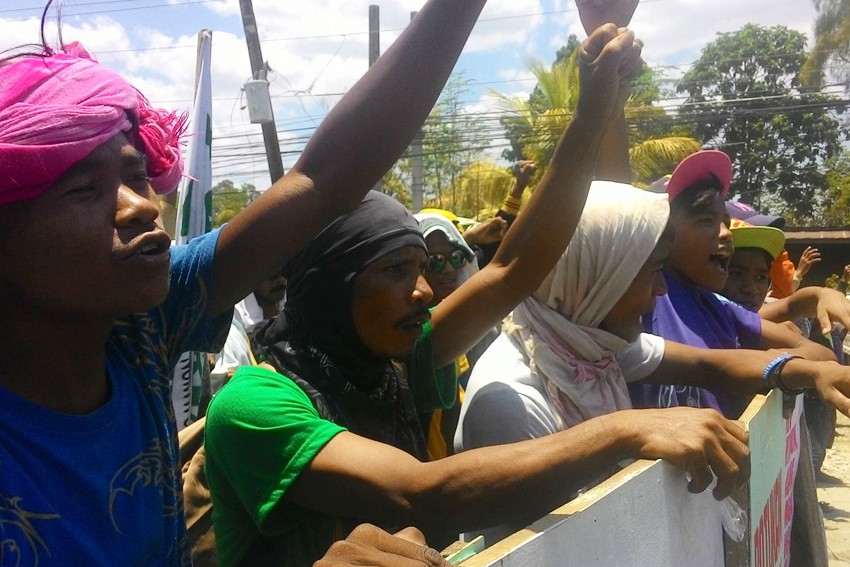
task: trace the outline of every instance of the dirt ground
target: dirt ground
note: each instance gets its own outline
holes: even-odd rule
[[[850,567],[850,420],[839,413],[835,440],[833,447],[828,450],[822,470],[824,474],[818,479],[818,497],[824,514],[827,542],[830,553],[829,567]]]

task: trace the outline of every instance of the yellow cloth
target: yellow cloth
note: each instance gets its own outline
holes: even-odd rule
[[[449,453],[449,443],[452,443],[453,434],[448,440],[444,437],[442,429],[443,421],[443,410],[438,409],[433,412],[429,425],[427,436],[428,442],[428,450],[429,460],[432,461],[444,458],[453,452]],[[455,360],[456,368],[456,375],[460,376],[469,370],[470,366],[466,355],[462,355]],[[465,392],[462,386],[458,385],[458,394],[455,406],[452,410],[453,411],[460,407],[463,401]]]

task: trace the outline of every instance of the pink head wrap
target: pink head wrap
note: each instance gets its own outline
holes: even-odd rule
[[[178,141],[185,128],[185,117],[152,108],[146,99],[119,75],[94,61],[78,43],[65,47],[65,52],[41,57],[25,57],[0,66],[0,205],[33,198],[41,194],[74,164],[121,132],[132,132],[128,139],[146,155],[151,184],[157,193],[166,193],[176,188],[182,174],[183,165]]]

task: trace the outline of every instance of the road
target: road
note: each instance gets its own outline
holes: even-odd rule
[[[818,482],[818,497],[824,514],[827,542],[830,553],[829,567],[850,567],[850,419],[839,414],[835,441],[833,447],[828,450],[822,471],[826,475]]]

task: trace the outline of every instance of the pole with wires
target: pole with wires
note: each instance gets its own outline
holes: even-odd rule
[[[265,80],[269,69],[267,64],[263,59],[257,27],[253,9],[252,0],[240,0],[240,7],[252,71],[252,80]],[[273,113],[270,120],[261,122],[262,131],[271,180],[272,184],[284,175],[280,149]]]
[[[378,5],[369,5],[368,9],[369,21],[368,23],[369,27],[369,68],[376,62],[380,55],[380,9]],[[373,189],[382,192],[384,182],[380,180],[374,185]]]

